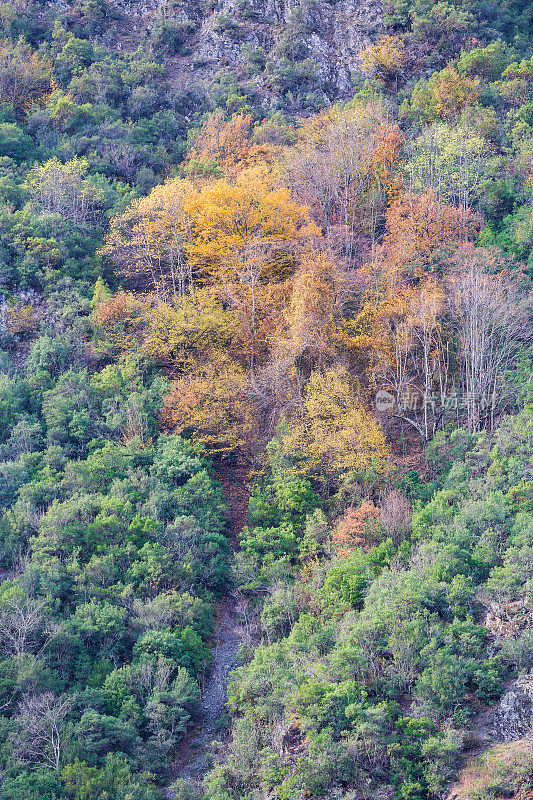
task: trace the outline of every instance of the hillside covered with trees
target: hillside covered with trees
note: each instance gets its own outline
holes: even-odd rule
[[[389,0],[201,0],[6,0],[0,11],[0,800],[531,800],[533,793],[533,6],[524,0]]]

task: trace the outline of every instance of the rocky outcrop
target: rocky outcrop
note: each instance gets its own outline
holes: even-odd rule
[[[474,719],[470,734],[474,745],[489,742],[509,742],[533,735],[533,672],[521,676],[507,685],[506,690],[495,707],[483,711]],[[480,596],[479,600],[485,608],[483,623],[490,636],[489,652],[496,654],[509,643],[520,638],[529,629],[533,628],[533,615],[531,609],[531,597],[527,596],[519,600],[508,602],[497,602],[490,598]]]
[[[515,638],[528,627],[533,626],[533,616],[529,607],[530,601],[529,598],[517,601],[505,603],[489,602],[487,612],[484,620],[484,624],[493,638],[496,645],[503,643],[503,641],[509,638]]]
[[[360,54],[379,34],[383,27],[383,12],[381,0],[262,0],[218,0],[199,2],[192,0],[108,0],[110,7],[122,21],[122,30],[131,47],[142,43],[143,36],[149,36],[156,20],[162,16],[169,21],[182,26],[188,26],[189,38],[181,52],[164,59],[171,62],[171,72],[178,69],[180,60],[192,55],[190,69],[202,80],[221,69],[234,75],[235,79],[250,90],[264,96],[266,104],[273,104],[272,97],[295,91],[276,82],[276,70],[281,69],[287,75],[293,66],[302,73],[303,91],[322,93],[325,100],[349,96],[353,90],[355,77],[361,74]],[[251,62],[250,53],[256,53],[256,59]],[[107,35],[112,36],[111,26]]]
[[[372,41],[383,26],[383,12],[379,0],[341,0],[335,4],[320,0],[304,4],[293,0],[253,0],[247,13],[242,12],[243,4],[230,0],[220,0],[213,14],[203,22],[198,51],[199,57],[209,61],[226,62],[231,68],[245,65],[246,59],[242,45],[254,48],[262,48],[267,58],[274,64],[279,55],[276,48],[284,33],[295,36],[300,35],[294,20],[301,20],[305,12],[305,22],[309,29],[302,43],[306,50],[306,57],[311,59],[317,78],[317,86],[332,87],[335,93],[342,95],[350,92],[353,87],[353,75],[361,72],[360,54]],[[216,24],[221,17],[234,20],[238,25],[227,31],[216,31]]]
[[[519,678],[501,698],[496,715],[496,728],[499,738],[505,741],[513,741],[533,733],[533,673]]]

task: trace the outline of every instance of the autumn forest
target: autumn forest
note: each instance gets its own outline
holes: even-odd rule
[[[389,0],[299,0],[295,3],[124,0],[11,0],[0,7],[0,800],[532,800],[533,779],[533,12],[526,0]]]

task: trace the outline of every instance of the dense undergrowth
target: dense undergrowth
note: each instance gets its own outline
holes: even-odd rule
[[[1,797],[30,797],[38,794],[103,797],[107,791],[137,797],[154,797],[142,770],[164,781],[170,769],[175,748],[196,710],[200,684],[211,659],[208,643],[213,631],[213,601],[227,584],[229,569],[223,500],[206,464],[192,446],[178,437],[156,434],[153,415],[161,396],[162,385],[157,377],[148,388],[134,373],[111,366],[89,377],[86,371],[67,370],[54,378],[47,369],[33,370],[48,341],[45,336],[34,344],[28,359],[28,379],[3,377],[2,398],[5,420],[2,471],[3,503],[8,507],[1,520],[3,579],[1,590],[3,747],[8,754]],[[139,428],[126,442],[118,435],[128,424]],[[33,773],[20,764],[35,765]]]
[[[386,8],[385,23],[363,54],[348,102],[332,104],[335,93],[309,65],[308,46],[320,8],[314,2],[297,3],[271,54],[252,52],[241,80],[227,74],[176,88],[173,59],[185,56],[196,31],[161,14],[136,50],[103,46],[105,29],[120,22],[118,9],[102,0],[56,5],[20,0],[0,5],[0,569],[0,800],[143,800],[207,798],[211,800],[300,800],[314,798],[426,800],[445,796],[475,735],[476,715],[494,708],[510,681],[533,670],[533,465],[531,278],[533,259],[533,68],[530,3],[394,3]],[[176,781],[176,759],[199,715],[199,697],[210,665],[217,603],[236,591],[247,634],[229,694],[228,719],[202,785]],[[517,760],[495,748],[468,796],[492,800],[504,790],[525,798],[533,783],[531,759],[520,750]],[[251,474],[249,514],[236,553],[216,468],[222,462],[225,477],[234,469]],[[241,3],[232,18],[214,19],[221,32],[255,24],[254,11]],[[484,626],[486,610],[506,608],[515,621],[500,637]]]
[[[420,501],[416,490],[406,493],[416,509],[400,504],[395,488],[381,500],[381,513],[369,503],[366,516],[354,514],[352,507],[332,525],[297,481],[291,480],[287,463],[251,502],[252,527],[243,534],[243,551],[237,559],[237,576],[243,593],[260,606],[263,642],[236,673],[228,702],[236,717],[228,758],[207,777],[210,798],[245,798],[273,792],[281,798],[328,796],[334,786],[341,797],[375,797],[387,787],[399,797],[420,798],[442,794],[459,764],[465,730],[479,711],[496,702],[508,677],[532,667],[532,627],[527,627],[495,652],[490,646],[487,631],[479,622],[480,601],[502,603],[528,599],[533,528],[530,472],[532,421],[530,408],[502,422],[491,441],[484,433],[474,436],[460,430],[434,438],[429,454],[435,491],[430,501]]]

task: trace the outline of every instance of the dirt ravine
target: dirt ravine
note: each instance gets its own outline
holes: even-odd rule
[[[182,750],[178,755],[173,781],[179,778],[199,784],[210,766],[209,756],[213,742],[224,738],[226,734],[219,728],[223,718],[227,699],[230,674],[238,665],[239,646],[243,640],[237,605],[237,595],[232,586],[228,586],[228,592],[219,600],[215,629],[212,665],[202,691],[199,719],[195,727],[185,741]],[[237,550],[241,531],[246,523],[249,495],[248,485],[249,469],[242,461],[232,464],[220,463],[215,466],[215,477],[221,486],[228,507],[229,535],[233,550]],[[173,800],[172,790],[167,790],[166,797]]]
[[[215,631],[215,646],[213,650],[213,663],[201,697],[200,717],[189,744],[183,753],[175,777],[200,782],[209,767],[209,752],[211,743],[224,735],[217,729],[224,714],[230,673],[238,666],[238,656],[240,641],[236,602],[233,597],[227,597],[221,605]]]

